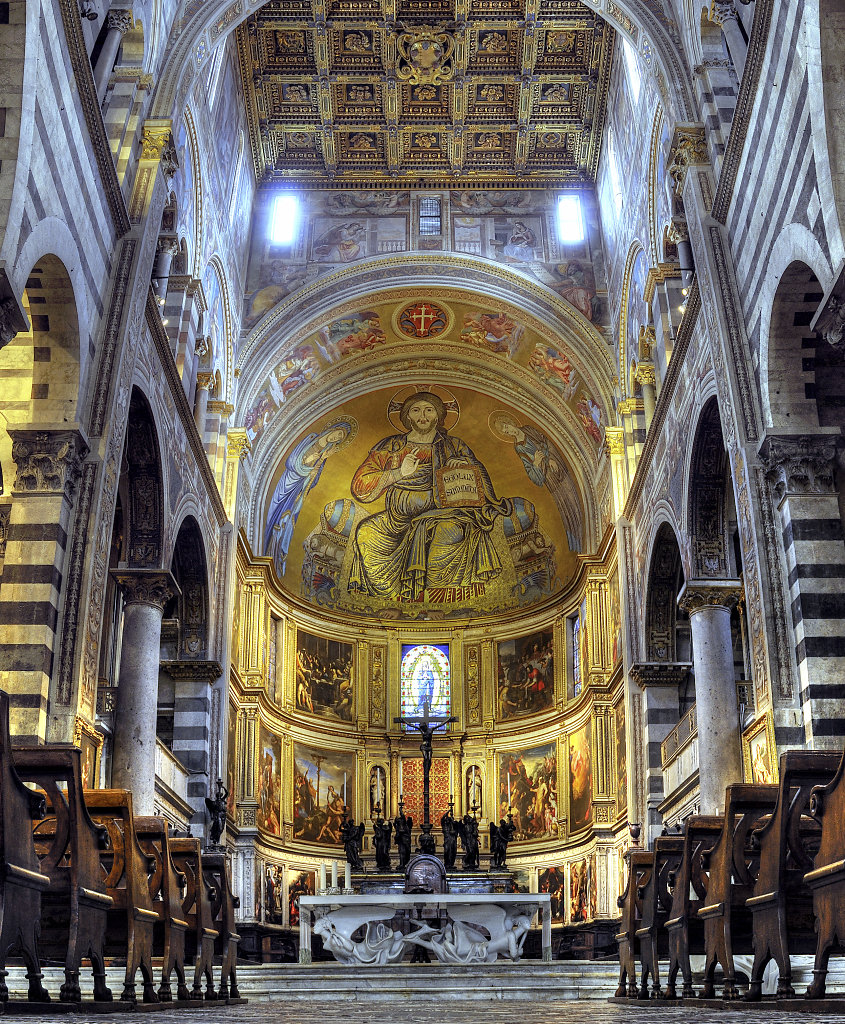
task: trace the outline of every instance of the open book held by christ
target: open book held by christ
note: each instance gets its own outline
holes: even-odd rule
[[[436,469],[436,483],[439,505],[444,508],[474,506],[484,506],[486,500],[480,468],[471,464],[460,466]]]

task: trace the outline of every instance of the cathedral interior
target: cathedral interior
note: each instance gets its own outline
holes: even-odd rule
[[[845,742],[845,543],[842,427],[845,423],[845,155],[841,134],[845,17],[837,0],[142,0],[126,9],[101,0],[3,0],[0,14],[0,688],[8,693],[14,742],[80,746],[86,787],[130,789],[137,814],[161,814],[178,830],[208,835],[207,798],[225,786],[226,830],[241,932],[271,950],[298,924],[297,903],[342,856],[343,815],[366,824],[362,857],[373,870],[372,821],[424,811],[420,736],[397,719],[426,712],[455,719],[433,737],[430,818],[474,816],[488,860],[490,826],[510,815],[515,829],[507,860],[517,892],[552,893],[556,941],[598,947],[614,929],[628,850],[722,807],[727,784],[778,782],[778,756],[790,750],[841,750]]]

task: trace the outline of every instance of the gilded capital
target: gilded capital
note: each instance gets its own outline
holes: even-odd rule
[[[640,326],[638,341],[640,359],[647,360],[651,358],[653,350],[656,344],[656,337],[654,325],[649,324]]]
[[[608,426],[605,430],[605,436],[602,450],[607,454],[611,456],[617,455],[620,456],[625,454],[624,433],[623,428],[619,427],[612,427]]]
[[[675,184],[674,189],[675,193],[679,198],[682,194],[687,171],[690,166],[709,163],[704,128],[700,125],[684,125],[676,127],[673,142],[668,172]]]
[[[227,435],[227,456],[231,458],[238,458],[243,459],[251,450],[251,443],[245,430],[230,430]]]
[[[680,243],[689,241],[689,230],[687,222],[683,217],[674,216],[668,228],[667,233],[669,240],[676,245]]]
[[[26,493],[63,493],[68,500],[72,499],[89,446],[78,431],[72,430],[48,431],[9,429],[8,433],[12,439],[12,458],[16,465],[15,491]]]
[[[201,389],[209,391],[209,392],[213,390],[215,382],[215,377],[213,373],[209,372],[201,372],[197,374],[197,390]]]
[[[643,386],[649,385],[655,388],[656,384],[656,372],[653,364],[639,363],[635,373],[635,380]]]
[[[180,590],[171,572],[155,569],[123,569],[111,571],[111,576],[123,591],[126,604],[143,604],[162,610],[172,598],[179,595]]]
[[[160,160],[164,174],[168,177],[172,177],[178,167],[178,161],[173,140],[170,121],[148,121],[142,129],[141,148],[141,160]]]
[[[711,580],[691,579],[684,586],[678,598],[678,606],[690,615],[709,607],[719,607],[733,609],[738,603],[743,593],[741,583],[736,580],[725,580],[719,581]]]

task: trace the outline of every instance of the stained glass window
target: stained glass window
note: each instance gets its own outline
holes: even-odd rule
[[[424,703],[428,701],[431,716],[449,716],[451,712],[451,676],[448,644],[402,645],[401,680],[401,715],[413,717],[424,714]]]

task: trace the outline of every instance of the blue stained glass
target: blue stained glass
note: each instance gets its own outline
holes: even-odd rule
[[[425,702],[429,704],[430,714],[434,716],[448,716],[451,712],[451,677],[448,645],[421,644],[417,645],[403,645],[401,669],[401,715],[409,716],[423,715]]]

